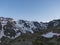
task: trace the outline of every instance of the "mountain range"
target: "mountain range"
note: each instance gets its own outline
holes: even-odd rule
[[[60,33],[60,19],[53,20],[48,22],[41,22],[33,21],[21,20],[22,19],[18,20],[14,20],[13,18],[10,18],[0,17],[0,40],[1,40],[2,37],[6,37],[12,39],[14,39],[22,35],[23,34],[27,34],[25,33],[30,34],[32,34],[37,33],[41,31],[52,32],[56,33]],[[0,41],[0,42],[1,42],[2,41]]]

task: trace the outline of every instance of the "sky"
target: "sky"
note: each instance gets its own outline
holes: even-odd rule
[[[0,17],[9,17],[17,20],[20,19],[34,21],[44,21],[42,22],[46,21],[50,21],[54,19],[60,19],[60,0],[0,0]]]

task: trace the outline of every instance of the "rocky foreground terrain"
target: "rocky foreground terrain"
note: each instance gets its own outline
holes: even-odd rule
[[[0,17],[0,45],[60,45],[60,19],[53,20],[49,22],[41,22],[33,21],[21,20],[17,20],[17,21],[11,18]]]

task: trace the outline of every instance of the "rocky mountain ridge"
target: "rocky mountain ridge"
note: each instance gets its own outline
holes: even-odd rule
[[[0,17],[0,40],[3,36],[6,37],[7,37],[11,39],[14,39],[22,35],[22,34],[29,33],[34,34],[35,32],[39,32],[40,30],[44,31],[42,30],[53,29],[60,29],[60,19],[54,20],[46,23],[42,22],[30,21],[25,20],[21,20],[15,21],[14,19],[10,18],[8,18]]]

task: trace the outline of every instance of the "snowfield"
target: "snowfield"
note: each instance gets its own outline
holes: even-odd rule
[[[48,38],[52,38],[54,35],[59,36],[60,34],[58,33],[48,32],[47,34],[43,34],[42,36]]]

